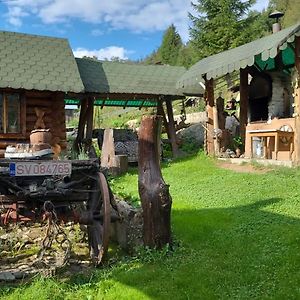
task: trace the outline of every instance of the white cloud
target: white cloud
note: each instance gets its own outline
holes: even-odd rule
[[[65,23],[70,21],[76,19],[90,23],[98,24],[105,23],[114,29],[127,29],[136,32],[143,32],[160,30],[164,30],[173,22],[183,36],[186,41],[188,33],[188,19],[187,14],[191,9],[190,0],[112,0],[108,1],[90,0],[17,0],[7,3],[8,9],[16,9],[25,14],[34,14],[41,18],[42,22],[47,24],[52,23]],[[26,16],[21,14],[18,16],[14,16],[17,20],[12,21],[20,23],[23,16]]]
[[[92,57],[96,57],[100,60],[110,60],[113,58],[118,58],[124,60],[128,59],[127,54],[130,52],[125,49],[126,48],[114,46],[110,46],[110,47],[103,48],[98,50],[91,50],[84,48],[78,48],[74,50],[73,51],[75,57],[85,57],[83,56]]]
[[[100,24],[105,23],[113,29],[126,29],[135,32],[148,32],[166,29],[172,22],[176,26],[184,41],[188,41],[188,12],[192,12],[191,0],[110,0],[106,1],[92,0],[15,0],[2,3],[8,6],[8,12],[6,16],[9,23],[15,26],[21,26],[23,17],[31,14],[36,15],[40,18],[43,23],[67,23],[75,19],[95,24]],[[261,10],[267,6],[269,0],[259,0],[254,8]],[[98,37],[103,32],[95,30],[90,33]]]
[[[28,14],[19,7],[9,7],[8,10],[8,14],[7,12],[6,17],[9,23],[15,27],[20,27],[22,24],[22,18],[28,15]]]

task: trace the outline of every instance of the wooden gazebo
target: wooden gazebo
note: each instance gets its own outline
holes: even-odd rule
[[[157,114],[162,116],[172,147],[173,155],[176,156],[178,151],[172,105],[172,101],[185,98],[182,91],[176,88],[176,82],[187,70],[183,67],[178,67],[163,65],[150,65],[132,64],[120,62],[99,61],[94,59],[86,58],[76,58],[77,64],[85,89],[85,93],[80,97],[74,95],[74,99],[80,99],[81,107],[78,134],[76,142],[79,144],[86,139],[90,140],[92,136],[93,116],[93,107],[98,106],[102,107],[107,106],[132,107],[157,107]],[[166,106],[166,114],[164,108],[164,103]]]

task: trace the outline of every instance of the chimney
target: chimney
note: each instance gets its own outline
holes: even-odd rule
[[[276,11],[272,12],[269,16],[269,18],[275,19],[276,21],[272,26],[272,32],[275,33],[280,31],[281,30],[281,26],[279,22],[279,19],[284,16],[284,13],[283,13],[279,11]]]

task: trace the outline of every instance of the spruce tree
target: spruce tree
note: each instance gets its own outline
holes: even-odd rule
[[[177,63],[179,52],[183,45],[182,41],[180,36],[176,30],[175,26],[172,24],[165,32],[163,38],[162,43],[158,50],[158,54],[161,58],[162,63],[172,65],[176,65]]]
[[[198,0],[197,3],[191,3],[197,15],[189,14],[192,24],[190,31],[192,42],[198,54],[199,59],[233,48],[257,38],[249,34],[249,19],[247,19],[247,14],[256,0],[240,1],[242,0]]]

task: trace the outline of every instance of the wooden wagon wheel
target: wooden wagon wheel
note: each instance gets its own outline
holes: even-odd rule
[[[93,193],[88,203],[88,209],[92,212],[93,218],[93,223],[88,225],[88,234],[90,254],[92,259],[96,265],[100,264],[107,253],[109,241],[110,220],[111,216],[110,199],[110,195],[107,181],[104,175],[100,171],[97,176],[97,179],[92,189],[99,191]]]

